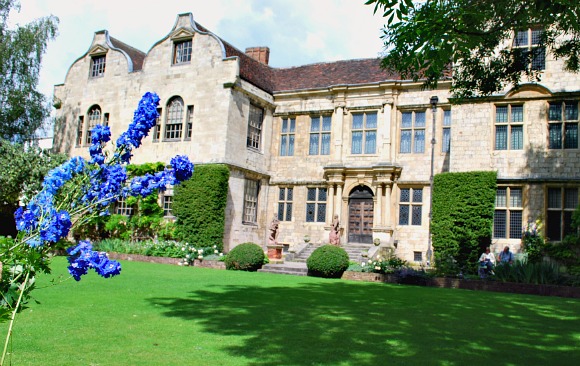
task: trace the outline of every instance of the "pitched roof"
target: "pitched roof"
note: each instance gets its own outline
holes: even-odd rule
[[[111,43],[113,47],[120,49],[126,53],[130,58],[133,64],[133,71],[141,70],[146,54],[143,52],[113,37],[109,37]]]

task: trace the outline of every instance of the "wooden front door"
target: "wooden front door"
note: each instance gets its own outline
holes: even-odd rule
[[[362,187],[351,193],[349,201],[349,212],[348,235],[348,241],[351,243],[372,243],[372,234],[373,220],[374,206],[371,192],[366,187]]]

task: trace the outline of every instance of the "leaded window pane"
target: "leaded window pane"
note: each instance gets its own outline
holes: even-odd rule
[[[518,150],[523,149],[523,126],[512,126],[511,129],[511,149],[514,150]]]
[[[282,132],[284,133],[288,132],[288,119],[282,119]]]
[[[507,207],[507,188],[497,188],[496,193],[495,207]]]
[[[521,105],[514,105],[516,106],[511,106],[511,122],[523,122],[523,106]]]
[[[291,221],[292,219],[292,203],[286,203],[286,221]]]
[[[316,189],[314,188],[308,188],[307,193],[307,200],[310,201],[315,201],[316,199]]]
[[[399,210],[399,225],[408,225],[409,223],[409,205],[400,205]]]
[[[325,222],[326,218],[326,204],[324,203],[319,203],[318,206],[317,218],[317,222]]]
[[[329,155],[330,153],[330,134],[328,133],[322,133],[321,136],[322,140],[321,145],[321,149],[320,154],[323,155]]]
[[[353,114],[353,120],[352,129],[362,129],[363,127],[363,117],[364,115],[360,113],[356,114]]]
[[[425,148],[425,130],[415,130],[414,141],[414,152],[417,153],[423,153]]]
[[[543,33],[543,30],[539,29],[532,29],[531,32],[531,45],[538,45],[540,44]]]
[[[306,216],[306,222],[314,222],[315,214],[315,203],[307,203],[306,207],[307,211]]]
[[[331,116],[323,116],[322,119],[322,131],[330,131],[331,129]]]
[[[444,110],[443,126],[451,126],[451,110]]]
[[[366,116],[366,128],[372,129],[377,128],[377,113],[367,113]]]
[[[419,203],[423,201],[423,190],[421,189],[413,189],[412,200],[415,203]]]
[[[546,55],[545,57],[546,52],[544,47],[536,47],[532,49],[532,58],[531,69],[534,70],[544,70],[545,68],[545,61]]]
[[[526,31],[519,31],[517,32],[515,37],[514,38],[514,46],[527,46],[528,44],[528,30],[524,30]]]
[[[296,122],[295,118],[291,118],[290,121],[289,132],[293,133],[294,131],[295,133],[295,128]]]
[[[422,211],[422,206],[412,206],[412,220],[411,224],[414,225],[421,225]]]
[[[522,237],[522,211],[510,211],[510,222],[509,237],[513,239],[518,239]]]
[[[565,120],[569,121],[572,120],[578,120],[578,102],[572,101],[569,101],[565,102]]]
[[[562,125],[560,124],[549,124],[549,148],[552,149],[561,149],[562,147]]]
[[[293,134],[289,135],[289,139],[288,154],[289,156],[293,156],[294,154],[294,146],[295,136],[296,135]]]
[[[309,151],[309,155],[317,155],[319,150],[319,134],[310,134]]]
[[[261,136],[261,132],[263,120],[263,115],[264,113],[263,109],[252,104],[250,104],[250,108],[248,120],[248,125],[247,146],[252,148],[259,149],[260,147]]]
[[[354,131],[352,132],[352,136],[351,153],[354,154],[362,154],[362,141],[363,135],[362,131]]]
[[[497,125],[496,128],[496,132],[495,149],[498,150],[507,150],[507,125]]]
[[[565,126],[565,148],[569,149],[573,149],[578,148],[578,124],[576,123],[566,123]]]
[[[450,132],[451,134],[450,128],[443,128],[442,143],[442,152],[447,153],[445,152],[450,152]]]
[[[281,200],[284,200],[285,198],[285,188],[280,188],[279,191],[279,198],[277,199]]]
[[[511,188],[510,191],[510,207],[513,208],[519,208],[523,207],[522,198],[522,189],[515,188]]]
[[[549,106],[549,120],[552,121],[558,121],[562,120],[562,111],[561,104],[559,103],[550,103]]]
[[[559,188],[549,188],[548,191],[548,208],[555,209],[559,209],[562,207],[561,204],[561,199],[562,201],[561,194],[561,189]]]
[[[287,135],[283,135],[281,136],[280,151],[280,155],[282,156],[286,156],[287,154],[287,146],[288,142],[287,141],[288,137]]]
[[[495,210],[494,217],[494,230],[493,237],[496,238],[506,238],[506,230],[507,220],[506,211],[504,210]]]
[[[280,221],[284,221],[284,209],[285,204],[283,203],[279,203],[278,206],[278,220]]]
[[[403,130],[401,132],[400,153],[410,153],[411,151],[411,141],[412,131],[410,130]]]
[[[400,189],[400,202],[410,202],[410,189],[405,188],[401,188],[403,189]]]
[[[318,191],[318,201],[326,201],[327,197],[327,192],[326,188],[319,188]]]
[[[496,109],[496,123],[507,123],[508,121],[508,106],[497,106]]]
[[[167,116],[165,130],[165,139],[180,139],[181,137],[183,118],[183,113],[184,107],[183,100],[178,97],[170,100],[167,110]]]
[[[311,127],[310,131],[312,132],[316,132],[320,131],[320,117],[311,117]]]
[[[426,121],[426,114],[423,110],[423,112],[415,112],[415,122],[414,126],[417,127],[425,127]]]
[[[293,199],[293,188],[287,188],[287,195],[286,197],[287,201],[292,201]]]
[[[402,122],[401,127],[404,128],[411,128],[412,126],[412,112],[403,112],[402,115]]]
[[[366,131],[365,134],[365,154],[371,154],[375,153],[376,149],[376,131]]]
[[[564,194],[564,207],[567,209],[576,209],[578,206],[578,191],[575,187],[571,189],[565,189]]]

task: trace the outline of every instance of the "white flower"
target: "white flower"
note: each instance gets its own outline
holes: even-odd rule
[[[182,247],[181,250],[184,251],[185,251],[185,247]]]
[[[190,258],[190,255],[188,254],[184,257],[188,259]]]
[[[213,245],[214,250],[216,247],[217,249],[217,245]]]
[[[199,253],[203,253],[203,249],[200,249],[196,251]]]
[[[217,249],[213,251],[215,252],[213,253],[218,254],[218,250]]]
[[[204,256],[200,255],[199,254],[198,259],[202,259],[203,257]]]
[[[223,253],[219,253],[219,256],[223,256]]]

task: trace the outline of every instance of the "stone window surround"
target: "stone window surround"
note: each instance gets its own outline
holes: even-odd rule
[[[493,138],[493,147],[495,151],[519,151],[523,150],[524,146],[525,105],[526,104],[522,102],[518,102],[514,103],[497,103],[494,105],[493,118],[493,130],[492,134]],[[506,128],[506,143],[505,148],[498,148],[498,141],[497,139],[499,126]],[[517,128],[521,127],[521,148],[513,148],[512,143],[514,131],[513,127]],[[522,107],[522,116],[521,121],[513,121],[512,107]],[[507,107],[507,121],[497,121],[498,116],[497,112],[499,106],[499,108]]]
[[[400,108],[398,111],[397,126],[397,130],[398,154],[425,154],[428,149],[426,148],[428,124],[433,122],[429,121],[428,112],[432,113],[430,108],[424,107],[420,108]],[[407,152],[401,152],[402,132],[404,130],[411,131],[411,143],[409,147],[410,150]],[[423,152],[415,152],[415,131],[419,130],[424,130],[423,143]],[[408,127],[402,128],[402,119],[403,113],[412,113],[412,118],[411,127],[407,128]],[[416,119],[416,114],[421,112],[425,113],[425,125],[422,127],[416,127],[415,124]]]
[[[521,230],[523,223],[525,190],[523,186],[519,185],[502,184],[498,184],[496,191],[496,196],[494,204],[494,220],[492,232],[492,239],[515,239],[519,240],[521,237]],[[502,221],[503,227],[503,235],[498,235],[499,231],[496,227],[498,218],[495,212],[504,212],[505,216]],[[505,189],[505,205],[498,205],[498,198],[497,191]],[[517,198],[517,194],[511,192],[519,192],[519,202],[513,200]]]
[[[423,226],[423,208],[426,203],[424,199],[424,188],[426,188],[422,186],[410,185],[411,186],[403,185],[399,185],[398,188],[399,193],[397,203],[398,205],[397,216],[398,214],[397,223],[400,226]],[[408,206],[409,210],[407,213],[407,223],[401,223],[401,210],[403,206]],[[409,201],[401,201],[401,195],[403,190],[409,190]],[[419,210],[419,223],[416,222],[413,217],[413,210]],[[415,191],[421,191],[421,200],[415,200]]]

